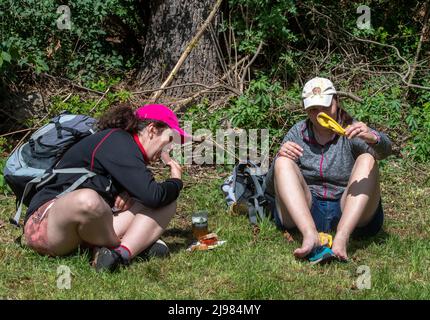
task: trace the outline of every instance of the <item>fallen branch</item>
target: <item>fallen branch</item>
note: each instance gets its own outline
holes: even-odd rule
[[[175,112],[179,111],[183,106],[188,104],[201,95],[205,93],[209,93],[212,89],[206,89],[199,91],[194,94],[190,97],[174,102],[173,105],[175,106],[173,110]]]
[[[108,92],[109,92],[110,88],[109,86],[106,91],[104,93],[98,100],[96,103],[89,112],[91,115],[95,109],[98,105],[105,97]]]
[[[402,83],[407,87],[417,88],[419,89],[430,90],[430,87],[423,86],[414,84],[408,81],[407,82],[408,77],[410,77],[412,73],[412,67],[408,60],[403,57],[397,47],[393,45],[381,43],[373,40],[364,39],[357,37],[338,25],[334,20],[325,14],[318,11],[315,7],[311,7],[307,5],[303,4],[303,6],[309,8],[313,12],[317,13],[319,15],[325,17],[329,21],[330,21],[340,29],[340,31],[351,37],[351,38],[356,40],[362,42],[373,44],[386,47],[391,48],[395,51],[396,55],[402,60],[407,67],[407,72],[403,74],[403,73],[392,71],[383,73],[389,73],[398,75],[401,79]],[[424,22],[428,24],[428,20]],[[428,7],[427,10],[428,12]]]
[[[210,91],[219,87],[226,87],[234,90],[229,90],[232,92],[237,95],[241,95],[238,89],[228,86],[221,84],[219,84],[232,74],[231,73],[237,70],[238,65],[242,64],[247,58],[248,60],[248,56],[241,58],[235,65],[231,67],[229,71],[222,76],[214,85],[209,87],[205,85],[206,89],[199,91],[195,93],[190,97],[177,101],[172,104],[176,107],[172,110],[176,112],[178,111],[185,105],[186,105],[201,95],[207,93],[211,92]]]
[[[337,90],[337,95],[340,97],[346,97],[351,99],[355,101],[360,103],[363,102],[363,99],[353,94],[348,92],[338,91]]]
[[[88,88],[82,86],[77,84],[70,80],[65,78],[53,76],[46,73],[41,73],[40,75],[56,80],[60,80],[66,82],[71,85],[71,86],[81,90],[83,90],[94,93],[99,95],[103,95],[105,93],[100,91],[99,91]]]
[[[407,80],[408,88],[412,83],[413,77],[414,77],[418,61],[425,35],[426,35],[429,27],[429,18],[430,6],[428,2],[425,5],[425,12],[423,26],[422,28],[420,37],[415,56],[411,71],[409,77],[408,82]],[[404,97],[407,97],[409,92],[409,90],[408,89]]]
[[[170,84],[176,75],[178,71],[195,46],[196,46],[202,36],[204,32],[215,16],[223,0],[217,0],[217,1],[214,7],[206,20],[197,32],[196,34],[187,46],[185,50],[182,54],[177,63],[167,78],[161,86],[160,89],[162,89]],[[162,94],[163,90],[159,90],[153,94],[152,99],[157,100]]]
[[[140,94],[149,93],[157,91],[162,91],[175,88],[189,86],[194,86],[194,87],[198,86],[202,87],[206,89],[212,89],[220,87],[224,87],[226,89],[235,93],[239,92],[234,88],[233,87],[222,84],[216,85],[215,87],[199,83],[183,83],[185,84],[181,84],[169,86],[162,88],[151,89],[143,90],[135,92],[132,92],[132,94]]]
[[[31,127],[33,128],[29,128],[15,131],[0,135],[0,137],[3,137],[11,135],[18,133],[29,131],[36,129],[35,127]]]
[[[254,55],[247,65],[245,67],[243,70],[242,75],[240,80],[240,84],[239,89],[240,87],[240,92],[243,92],[243,85],[246,74],[250,67],[256,59],[260,52],[264,43],[265,42],[261,41]]]
[[[37,129],[44,120],[48,117],[49,113],[47,113],[43,118],[38,121],[34,127],[23,130],[21,131],[28,131],[20,140],[10,154],[12,154],[15,150],[19,148],[23,142],[33,130]],[[72,94],[71,92],[63,101],[64,102],[65,102],[69,99]],[[1,108],[0,110],[1,112]]]
[[[406,82],[406,78],[408,77],[411,72],[411,66],[408,60],[407,60],[402,56],[401,55],[398,49],[398,48],[393,45],[386,44],[371,40],[365,39],[360,38],[353,35],[345,30],[345,32],[354,38],[355,40],[368,43],[374,44],[382,46],[391,48],[395,51],[397,56],[406,64],[408,71],[404,74],[401,75],[403,83],[404,82]]]

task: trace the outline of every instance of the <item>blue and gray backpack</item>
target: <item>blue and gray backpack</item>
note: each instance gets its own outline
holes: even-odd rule
[[[266,175],[261,172],[261,168],[257,165],[250,161],[246,163],[240,163],[234,167],[233,172],[224,182],[221,187],[221,188],[224,193],[226,202],[230,212],[236,214],[247,215],[251,224],[253,225],[257,225],[259,220],[270,217],[274,202],[274,198],[266,192]]]
[[[96,174],[84,168],[55,169],[55,167],[63,155],[71,146],[85,137],[95,132],[96,119],[83,115],[75,115],[64,112],[53,118],[45,125],[32,134],[29,140],[14,151],[9,157],[6,163],[3,173],[6,181],[16,196],[17,212],[10,222],[18,226],[23,204],[28,206],[32,198],[37,191],[58,173],[84,173],[84,175],[69,188],[60,195],[74,190],[87,179]]]

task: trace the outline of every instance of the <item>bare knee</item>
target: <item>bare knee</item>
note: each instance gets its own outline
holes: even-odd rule
[[[74,198],[75,204],[79,210],[86,218],[91,219],[98,219],[102,217],[106,214],[107,210],[107,205],[97,192],[91,189],[83,189],[77,191]]]
[[[287,170],[296,170],[296,168],[298,168],[296,163],[292,160],[286,157],[278,157],[275,162],[274,170],[275,174],[275,176],[279,175]]]

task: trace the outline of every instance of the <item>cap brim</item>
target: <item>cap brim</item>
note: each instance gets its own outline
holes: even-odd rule
[[[313,106],[319,106],[328,107],[330,106],[332,101],[333,95],[322,95],[320,96],[319,95],[315,96],[309,97],[303,100],[304,106],[305,109],[309,108]]]
[[[187,133],[182,129],[180,127],[172,126],[174,127],[170,127],[174,130],[180,135],[181,139],[181,144],[183,144],[192,140],[192,136]]]

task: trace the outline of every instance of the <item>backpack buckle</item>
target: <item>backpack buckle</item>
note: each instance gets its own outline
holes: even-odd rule
[[[22,227],[21,226],[19,223],[19,222],[16,221],[12,218],[10,218],[9,221],[11,224],[18,228]]]

